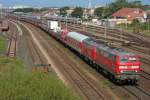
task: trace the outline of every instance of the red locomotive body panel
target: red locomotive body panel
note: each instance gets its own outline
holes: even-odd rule
[[[93,49],[92,52],[92,57],[95,62],[96,58],[96,46],[95,46],[91,49]]]
[[[66,43],[70,46],[76,50],[80,51],[81,49],[81,45],[82,43],[75,40],[69,37],[66,37],[65,40]]]
[[[106,56],[108,55],[104,55],[104,53],[97,51],[96,54],[96,63],[102,67],[109,72],[114,73],[115,73],[116,62],[111,59],[107,57]]]
[[[88,45],[83,42],[83,48],[81,49],[81,53],[85,56],[94,61],[96,60],[96,46],[94,45],[86,46]]]

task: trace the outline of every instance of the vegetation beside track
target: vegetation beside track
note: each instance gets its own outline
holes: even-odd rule
[[[53,73],[47,73],[37,72],[32,72],[26,69],[25,68],[21,60],[12,58],[5,57],[6,43],[6,39],[0,36],[0,82],[0,100],[79,100],[80,98],[70,89],[65,86],[62,81],[59,80],[57,76]]]
[[[6,39],[4,37],[0,36],[0,55],[4,54],[6,47]]]
[[[138,32],[145,34],[143,35],[147,35],[150,36],[150,22],[145,23],[141,23],[137,22],[138,23],[128,24],[121,24],[116,26],[116,28],[122,29],[124,31],[134,33],[140,33]]]
[[[0,57],[0,96],[1,100],[24,100],[22,99],[31,100],[76,100],[80,99],[75,94],[60,81],[55,74],[47,74],[39,72],[32,72],[32,73],[26,70],[25,69],[21,61],[17,59],[13,59],[2,57]]]

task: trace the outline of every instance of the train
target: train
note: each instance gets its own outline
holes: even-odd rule
[[[74,18],[68,17],[54,16],[49,16],[51,17],[47,17],[46,19],[51,20],[65,22],[75,24],[81,24],[82,22],[83,21],[79,18]]]
[[[52,36],[58,40],[66,46],[72,50],[73,50],[81,57],[90,64],[94,68],[99,72],[101,72],[105,74],[105,76],[109,77],[109,79],[113,80],[113,82],[121,84],[124,83],[128,82],[129,83],[136,84],[139,80],[141,77],[141,67],[140,56],[131,52],[128,52],[121,48],[119,48],[112,46],[101,40],[96,40],[88,36],[78,32],[70,32],[66,29],[57,28],[55,29],[50,29],[46,21],[42,21],[41,19],[38,19],[30,17],[21,17],[18,19],[32,24],[46,31]]]

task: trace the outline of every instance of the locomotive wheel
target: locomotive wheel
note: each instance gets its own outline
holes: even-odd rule
[[[137,80],[131,80],[131,85],[137,85]]]
[[[97,71],[101,73],[102,71],[103,73],[103,69],[98,66],[97,67]]]
[[[123,85],[124,81],[120,80],[121,79],[116,79],[115,82],[117,85]]]

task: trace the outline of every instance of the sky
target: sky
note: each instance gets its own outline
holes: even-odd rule
[[[21,5],[25,6],[40,7],[55,7],[70,6],[77,6],[88,7],[88,0],[0,0],[0,4],[1,4],[8,7],[8,6],[12,6],[10,7],[15,6]],[[114,0],[91,0],[92,2],[92,7],[93,7],[97,5],[104,5],[110,3],[112,1],[116,1]],[[150,0],[140,0],[145,4],[149,4],[150,6]],[[134,0],[129,0],[132,1]]]

